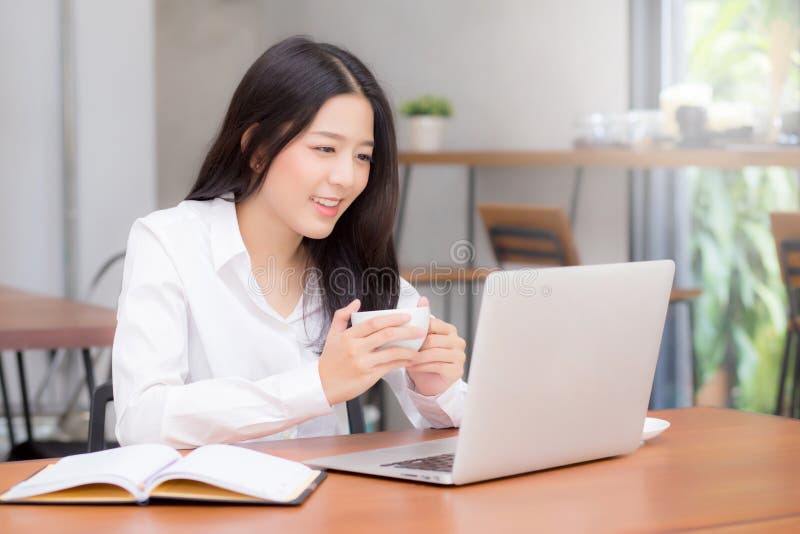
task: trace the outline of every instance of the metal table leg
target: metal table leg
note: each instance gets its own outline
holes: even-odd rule
[[[569,216],[570,224],[574,231],[576,220],[578,204],[584,176],[584,169],[578,166],[575,170],[575,179],[571,195]]]
[[[404,218],[410,182],[412,165],[406,165],[404,169],[398,208],[398,213],[394,230],[395,244],[396,249],[399,250],[402,236]]]
[[[635,257],[636,245],[635,241],[636,235],[634,226],[635,208],[634,176],[634,172],[630,169],[626,172],[628,191],[628,237],[629,241],[628,246],[628,260],[633,261]]]
[[[6,418],[7,430],[9,438],[10,447],[13,447],[16,443],[13,426],[12,415],[10,409],[10,404],[8,398],[8,391],[5,379],[4,368],[2,357],[2,351],[0,351],[0,394],[2,394],[3,409]]]
[[[476,208],[476,170],[474,166],[470,166],[468,170],[468,179],[467,202],[466,208],[467,212],[466,223],[467,240],[471,248],[467,266],[471,269],[475,267],[476,251],[474,221],[474,216]],[[467,359],[465,363],[465,376],[468,371],[473,341],[474,285],[471,278],[464,281],[467,289],[466,318],[465,335]]]
[[[32,422],[29,404],[27,386],[25,374],[23,352],[21,351],[16,351],[17,362],[19,378],[23,407],[25,426],[28,441],[32,442],[34,438],[32,427]]]

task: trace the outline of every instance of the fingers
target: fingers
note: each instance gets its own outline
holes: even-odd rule
[[[455,335],[428,334],[425,341],[419,350],[427,350],[425,349],[440,348],[464,350],[466,347],[466,343],[464,339]]]
[[[351,315],[359,309],[361,304],[359,299],[354,299],[353,301],[343,308],[336,310],[332,318],[330,332],[335,333],[343,333],[347,328]]]
[[[387,373],[396,369],[399,369],[404,367],[407,368],[407,362],[403,360],[396,360],[387,363],[375,366],[373,370],[378,378],[383,377]]]
[[[417,307],[428,307],[429,305],[429,301],[426,296],[421,296],[418,302]]]
[[[419,352],[403,347],[394,346],[371,352],[367,355],[366,360],[371,367],[379,367],[388,364],[399,363],[401,367],[414,363]]]
[[[395,327],[387,327],[377,331],[362,339],[365,347],[371,351],[387,343],[398,341],[416,339],[425,336],[426,332],[418,327],[406,326],[397,326]]]
[[[430,325],[430,334],[457,335],[457,330],[455,326],[440,319],[431,316]]]
[[[431,362],[412,366],[406,366],[406,371],[433,373],[443,376],[450,376],[454,368],[454,363]]]
[[[413,357],[412,364],[408,367],[411,369],[416,366],[425,364],[434,363],[452,364],[455,363],[463,363],[466,359],[465,354],[461,351],[445,348],[432,348],[420,352]]]
[[[356,338],[363,338],[388,327],[393,327],[402,325],[411,320],[411,315],[404,313],[397,313],[378,316],[350,328],[351,335]]]

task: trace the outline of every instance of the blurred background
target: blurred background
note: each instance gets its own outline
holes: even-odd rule
[[[402,266],[465,263],[454,256],[454,243],[469,242],[469,267],[503,265],[477,208],[484,203],[558,207],[566,216],[582,264],[665,258],[677,261],[676,287],[696,291],[671,305],[651,405],[655,408],[709,404],[773,413],[791,314],[769,213],[798,211],[800,155],[800,4],[794,0],[458,0],[424,1],[294,0],[0,0],[0,286],[115,307],[122,267],[116,262],[93,287],[93,277],[110,258],[123,251],[134,219],[180,202],[189,190],[241,75],[266,48],[281,39],[298,33],[347,48],[371,67],[394,107],[407,185],[399,256]],[[53,353],[32,350],[26,353],[36,433],[59,436],[85,433],[87,398],[68,405],[84,374],[78,358],[64,357],[53,373]],[[430,296],[435,313],[447,313],[462,332],[475,322],[480,299],[458,290],[447,296],[420,284],[419,291]],[[13,347],[2,347],[11,411],[22,425]],[[406,425],[390,401],[367,419],[385,429]],[[108,371],[108,350],[93,353],[100,382]],[[483,154],[476,162],[454,156],[426,164],[425,154]],[[62,416],[67,407],[84,414],[72,422]],[[439,119],[433,130],[415,119],[426,116]],[[433,106],[414,100],[432,94]],[[787,376],[797,375],[791,355]]]

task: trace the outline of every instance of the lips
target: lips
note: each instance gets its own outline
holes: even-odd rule
[[[341,202],[341,199],[333,199],[322,197],[311,197],[311,200],[317,212],[324,217],[329,218],[334,217],[338,214],[339,206]]]

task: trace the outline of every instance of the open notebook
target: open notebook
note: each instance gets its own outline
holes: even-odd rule
[[[44,468],[0,495],[0,502],[33,503],[113,503],[135,502],[145,504],[151,498],[157,498],[238,503],[295,505],[302,503],[326,476],[324,471],[314,470],[300,463],[231,445],[209,445],[201,447],[183,457],[175,450],[165,445],[143,444],[66,457]]]

